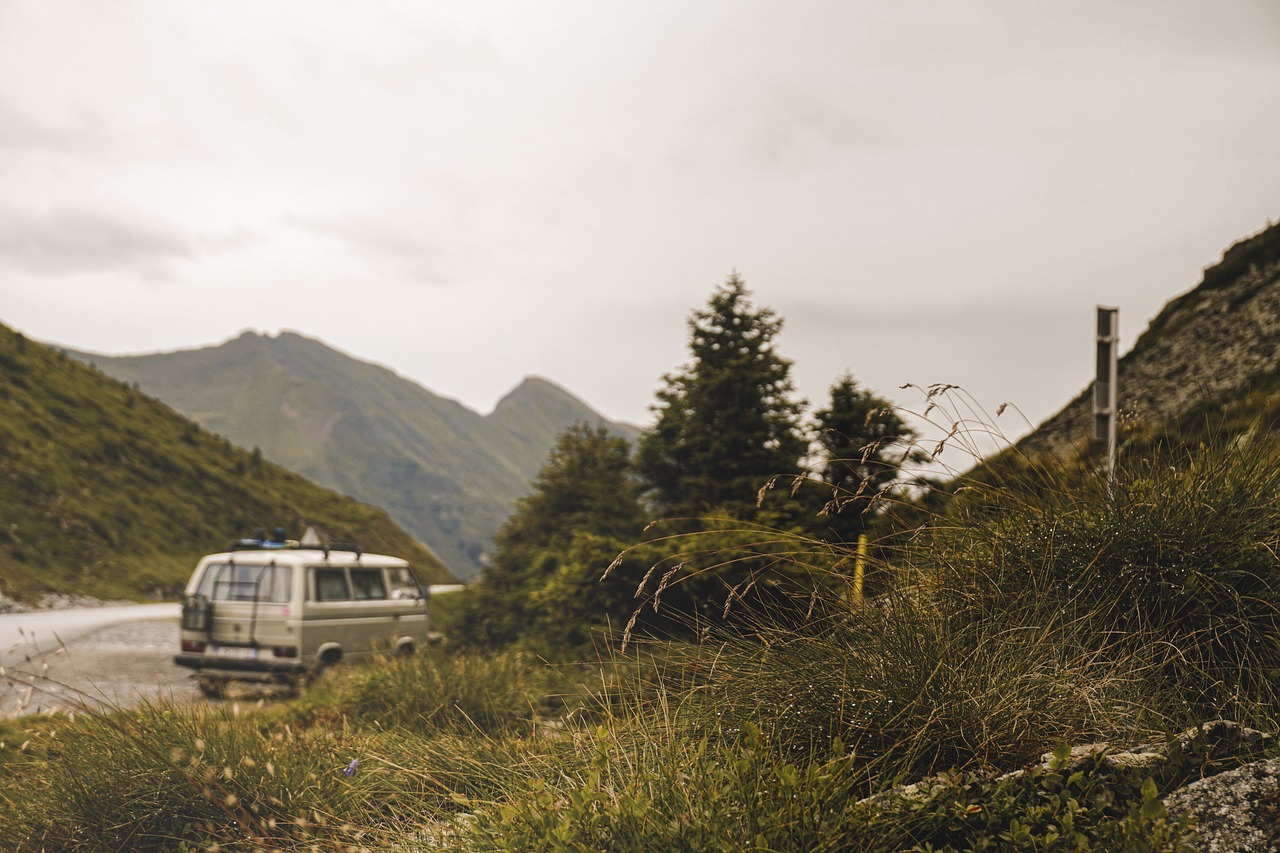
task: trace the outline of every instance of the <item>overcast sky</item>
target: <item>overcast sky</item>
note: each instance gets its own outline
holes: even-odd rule
[[[609,417],[644,424],[662,376],[687,360],[687,318],[735,268],[762,304],[786,318],[777,349],[793,361],[798,391],[816,406],[843,371],[906,406],[920,399],[900,384],[960,383],[989,411],[1008,399],[1039,423],[1090,381],[1095,304],[1119,305],[1124,351],[1168,299],[1192,287],[1229,244],[1280,218],[1280,4],[1272,0],[947,0],[524,2],[0,0],[0,321],[36,339],[107,354],[149,352],[216,344],[245,331],[299,331],[485,412],[527,373],[555,380]]]

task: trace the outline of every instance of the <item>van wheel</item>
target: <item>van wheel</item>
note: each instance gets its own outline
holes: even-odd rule
[[[338,664],[342,659],[342,652],[340,648],[330,647],[320,654],[313,664],[306,672],[305,680],[308,685],[315,682],[319,678],[329,669]]]
[[[201,694],[207,699],[226,699],[227,691],[228,680],[225,678],[201,674],[197,676],[197,686]]]
[[[411,641],[406,641],[396,645],[394,653],[396,657],[402,658],[412,656],[416,651],[415,644]]]

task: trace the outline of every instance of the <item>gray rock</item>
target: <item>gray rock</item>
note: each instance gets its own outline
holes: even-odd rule
[[[1066,762],[1066,768],[1077,769],[1096,757],[1108,755],[1113,748],[1107,742],[1096,742],[1072,747]],[[1041,768],[1048,768],[1054,756],[1052,751],[1041,754]]]
[[[1186,729],[1177,739],[1182,747],[1186,748],[1198,736],[1202,736],[1213,751],[1224,751],[1230,754],[1268,746],[1273,739],[1271,734],[1252,729],[1230,720],[1216,720]]]
[[[1163,802],[1173,818],[1187,812],[1193,817],[1201,839],[1200,848],[1208,853],[1249,853],[1280,850],[1280,759],[1269,759],[1256,762],[1190,783],[1167,796]]]

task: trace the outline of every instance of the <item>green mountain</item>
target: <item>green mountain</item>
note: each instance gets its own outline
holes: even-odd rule
[[[1280,227],[1280,222],[1229,247],[1218,262],[1206,268],[1200,285],[1168,302],[1117,366],[1122,446],[1139,445],[1162,433],[1192,440],[1202,432],[1204,438],[1248,434],[1267,437],[1280,422]],[[1029,456],[1048,454],[1067,459],[1091,449],[1093,384],[1021,442],[1019,447]]]
[[[352,358],[318,341],[288,332],[272,337],[247,332],[222,345],[175,352],[116,357],[73,353],[123,382],[136,385],[211,431],[244,448],[259,448],[267,459],[341,492],[385,508],[398,523],[437,553],[458,576],[469,579],[483,567],[494,535],[543,463],[560,433],[577,421],[605,425],[630,439],[639,433],[634,427],[609,423],[570,393],[543,379],[527,378],[486,417],[433,393],[386,368]]]
[[[200,555],[223,548],[233,539],[279,525],[295,538],[313,524],[338,541],[355,541],[371,551],[392,553],[411,559],[430,583],[454,580],[441,561],[392,521],[385,511],[319,486],[209,432],[158,401],[54,349],[0,326],[0,594],[21,599],[52,591],[114,598],[177,594]]]

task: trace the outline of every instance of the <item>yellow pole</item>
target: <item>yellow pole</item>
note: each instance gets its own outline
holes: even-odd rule
[[[865,533],[860,533],[858,541],[853,586],[854,600],[860,602],[863,597],[863,588],[865,572],[865,564],[867,553],[867,537]]]

